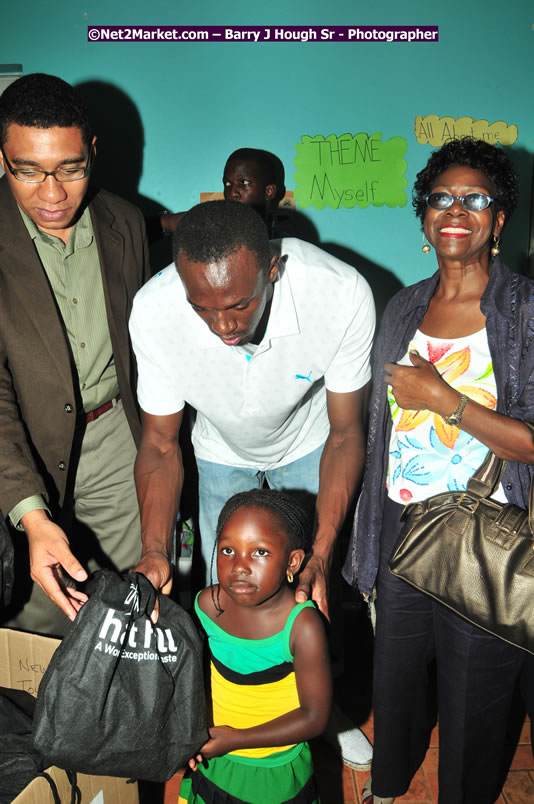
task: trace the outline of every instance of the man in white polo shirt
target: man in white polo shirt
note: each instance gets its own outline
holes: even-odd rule
[[[271,486],[318,492],[314,554],[300,580],[307,594],[313,584],[315,601],[326,611],[325,575],[334,541],[359,478],[363,462],[362,397],[370,377],[369,356],[374,327],[374,306],[368,284],[354,269],[309,244],[295,239],[269,242],[260,217],[245,205],[223,201],[196,206],[181,220],[176,235],[176,263],[155,276],[135,297],[130,328],[139,368],[138,396],[143,413],[143,437],[136,465],[137,486],[141,496],[144,554],[150,549],[149,573],[168,581],[168,546],[181,490],[182,470],[177,437],[185,401],[197,412],[192,438],[199,469],[200,524],[202,550],[207,566],[211,561],[216,520],[223,503],[236,491],[262,485],[265,476]]]
[[[322,611],[327,614],[327,582],[335,541],[363,469],[365,443],[362,420],[366,386],[370,378],[369,356],[375,323],[374,305],[368,284],[355,270],[308,243],[294,239],[269,242],[264,223],[252,207],[232,201],[217,201],[196,206],[181,219],[175,234],[175,265],[169,266],[145,285],[135,299],[129,327],[139,368],[138,397],[142,411],[143,434],[135,468],[142,523],[143,555],[138,567],[162,593],[170,590],[170,546],[183,479],[178,434],[186,401],[197,413],[191,437],[199,470],[199,502],[202,551],[207,567],[211,562],[217,518],[223,504],[233,493],[267,483],[273,488],[300,489],[317,494],[315,536],[312,555],[300,577],[296,593],[298,603],[312,596]]]

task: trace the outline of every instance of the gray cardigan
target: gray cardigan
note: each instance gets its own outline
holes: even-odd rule
[[[410,341],[422,320],[439,280],[439,271],[431,277],[404,289],[395,295],[386,308],[375,347],[374,368],[374,387],[370,403],[369,430],[364,481],[356,512],[352,534],[343,574],[348,582],[359,587],[363,594],[371,593],[376,579],[383,506],[386,493],[387,453],[392,425],[383,377],[383,367],[386,362],[397,362],[406,352]],[[481,311],[485,315],[489,347],[495,374],[498,396],[497,411],[512,418],[534,422],[534,282],[511,271],[497,258],[493,262],[489,280],[481,300]],[[523,508],[527,507],[531,476],[534,472],[534,466],[510,461],[506,466],[502,481],[507,500]]]

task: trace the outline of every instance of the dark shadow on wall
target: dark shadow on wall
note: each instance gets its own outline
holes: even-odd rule
[[[529,235],[532,224],[532,198],[533,186],[532,182],[533,164],[532,154],[524,148],[511,146],[503,149],[512,162],[518,178],[519,188],[519,199],[517,209],[503,230],[501,255],[505,263],[513,270],[532,277],[533,273],[529,268],[529,256],[528,251]]]
[[[115,85],[103,81],[91,80],[75,85],[86,104],[97,140],[96,146],[97,154],[91,177],[92,183],[124,198],[140,208],[146,219],[155,218],[165,210],[162,204],[140,193],[138,189],[143,170],[143,161],[145,142],[143,123],[138,108],[129,96]],[[152,270],[156,272],[172,261],[172,238],[160,238],[151,243],[150,254]]]
[[[298,210],[282,211],[277,219],[281,229],[286,229],[288,234],[314,244],[333,256],[355,268],[368,282],[374,295],[378,325],[386,305],[393,295],[403,288],[404,286],[392,271],[379,265],[349,248],[333,242],[321,242],[318,230],[313,222],[303,213]]]
[[[348,248],[334,243],[321,243],[321,248],[341,260],[355,268],[368,281],[374,296],[378,326],[388,301],[404,286],[392,271],[379,265]]]

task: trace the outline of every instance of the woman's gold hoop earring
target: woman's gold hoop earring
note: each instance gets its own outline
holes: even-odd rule
[[[499,255],[500,251],[499,245],[500,241],[500,236],[494,236],[494,244],[490,251],[492,256],[495,257]]]
[[[286,574],[287,574],[287,580],[289,584],[292,584],[294,580],[294,578],[293,574],[289,569]]]
[[[428,254],[431,250],[431,247],[426,241],[425,235],[423,233],[423,243],[422,250],[424,254]]]

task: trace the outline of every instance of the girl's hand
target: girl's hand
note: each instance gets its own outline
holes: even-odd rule
[[[201,757],[208,759],[225,754],[239,747],[237,737],[240,731],[227,726],[216,726],[209,728],[210,739],[201,747],[200,752]]]
[[[191,769],[191,770],[196,771],[199,763],[200,765],[203,761],[203,757],[201,753],[200,753],[195,756],[188,761],[188,764]]]
[[[442,407],[450,408],[451,412],[455,409],[455,400],[457,393],[444,381],[434,365],[414,351],[410,351],[409,355],[413,367],[390,363],[386,363],[384,369],[384,381],[391,386],[393,394],[398,405],[405,410],[430,410],[438,413]],[[449,400],[447,392],[453,393]]]
[[[213,726],[209,730],[210,739],[200,748],[199,753],[188,761],[189,767],[195,772],[199,764],[208,759],[228,753],[238,747],[236,739],[237,730],[227,726]]]

